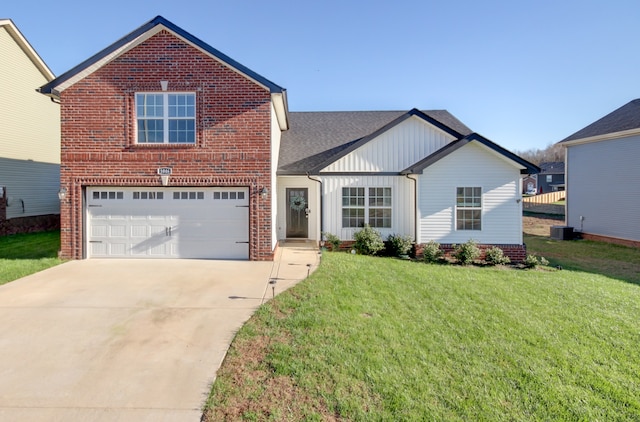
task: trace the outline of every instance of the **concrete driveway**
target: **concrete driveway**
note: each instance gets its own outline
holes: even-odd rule
[[[317,251],[310,244],[294,243],[279,248],[275,262],[208,261],[204,260],[86,260],[69,262],[0,287],[0,421],[199,421],[211,384],[235,333],[262,303],[272,297],[272,287],[268,281],[276,279],[276,294],[305,278],[309,271],[316,268],[319,258]]]

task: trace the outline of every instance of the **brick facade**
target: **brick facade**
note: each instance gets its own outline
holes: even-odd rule
[[[481,251],[480,259],[484,259],[486,250],[492,247],[498,247],[503,250],[505,256],[509,257],[512,263],[520,263],[525,261],[527,253],[526,250],[526,245],[510,244],[497,244],[495,245],[479,244],[478,247]],[[440,249],[444,251],[445,255],[451,257],[455,249],[455,245],[451,244],[441,244]],[[416,257],[422,257],[423,251],[423,245],[421,244],[415,246],[415,253]]]
[[[271,192],[271,99],[269,90],[252,81],[166,31],[162,30],[148,39],[64,90],[60,94],[62,127],[61,184],[69,192],[61,204],[61,257],[83,259],[83,229],[85,225],[82,196],[86,186],[161,186],[161,181],[156,172],[159,167],[172,167],[170,186],[194,187],[234,186],[250,188],[249,259],[254,260],[273,260],[270,198],[262,200],[257,192],[266,185]],[[161,92],[161,81],[168,81],[168,92],[196,92],[196,141],[194,145],[143,145],[135,143],[135,92]]]
[[[503,250],[505,256],[509,257],[512,263],[522,263],[526,258],[527,253],[526,250],[526,245],[508,244],[499,244],[493,245],[483,244],[479,244],[478,247],[481,251],[480,259],[484,259],[486,250],[492,247],[498,247]],[[455,249],[454,244],[441,244],[440,248],[445,254],[447,256],[451,257]],[[413,254],[414,257],[421,259],[423,255],[423,244],[414,245]],[[342,241],[340,245],[339,249],[343,251],[347,251],[353,248],[355,241]],[[329,244],[324,246],[326,246],[330,248]]]

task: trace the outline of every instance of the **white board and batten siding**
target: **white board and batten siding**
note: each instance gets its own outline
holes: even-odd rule
[[[428,167],[419,176],[419,188],[418,192],[419,214],[418,243],[425,243],[432,240],[442,243],[463,243],[471,239],[483,244],[522,244],[522,216],[520,182],[520,170],[515,165],[496,153],[476,143],[470,143],[461,148]],[[482,187],[482,230],[456,230],[456,187]]]
[[[354,151],[337,160],[322,170],[322,172],[400,172],[454,140],[452,136],[417,117],[413,116],[393,127]]]
[[[325,223],[324,231],[334,234],[345,240],[353,240],[353,235],[360,228],[342,228],[342,187],[390,187],[392,192],[392,222],[390,228],[376,228],[385,240],[389,234],[399,234],[414,237],[414,182],[403,176],[369,176],[357,175],[349,176],[322,176],[323,186]]]
[[[568,146],[566,158],[567,168],[567,225],[591,234],[640,241],[640,225],[637,220],[640,213],[640,171],[638,171],[638,159],[640,155],[640,135],[572,145]]]

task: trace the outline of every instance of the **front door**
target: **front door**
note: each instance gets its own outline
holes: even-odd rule
[[[287,202],[286,209],[287,209],[286,216],[287,221],[286,230],[286,238],[308,238],[308,188],[286,188],[286,195]]]

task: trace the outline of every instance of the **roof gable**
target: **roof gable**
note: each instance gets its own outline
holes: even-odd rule
[[[567,143],[574,141],[590,138],[604,137],[606,135],[640,129],[640,99],[635,99],[626,104],[603,117],[559,142],[560,143]]]
[[[222,53],[216,49],[167,20],[161,16],[158,16],[81,63],[58,77],[54,80],[40,88],[40,92],[46,95],[57,95],[58,92],[71,85],[115,58],[139,44],[164,29],[172,33],[179,38],[199,49],[213,58],[269,89],[273,93],[282,93],[284,89]]]
[[[48,82],[52,80],[56,77],[46,64],[22,34],[12,20],[8,19],[0,19],[0,27],[5,29],[7,32],[16,43],[24,52],[27,57],[31,60],[34,65],[45,78]]]
[[[476,142],[482,145],[489,150],[496,154],[513,163],[513,165],[520,168],[522,174],[535,174],[540,172],[540,168],[487,139],[477,133],[473,133],[464,137],[449,144],[403,171],[402,174],[417,174],[422,173],[424,169],[437,162],[459,149],[472,142]]]
[[[262,86],[270,91],[280,130],[287,130],[289,125],[288,118],[288,108],[286,90],[224,54],[198,38],[187,32],[161,16],[158,16],[63,74],[39,88],[39,92],[54,98],[59,98],[60,92],[87,76],[126,52],[130,50],[161,31],[165,30],[236,72]]]
[[[365,111],[343,112],[291,112],[291,129],[282,136],[278,175],[316,173],[386,132],[412,117],[416,117],[455,139],[471,132],[469,128],[445,110],[420,111],[416,109],[408,111]]]

